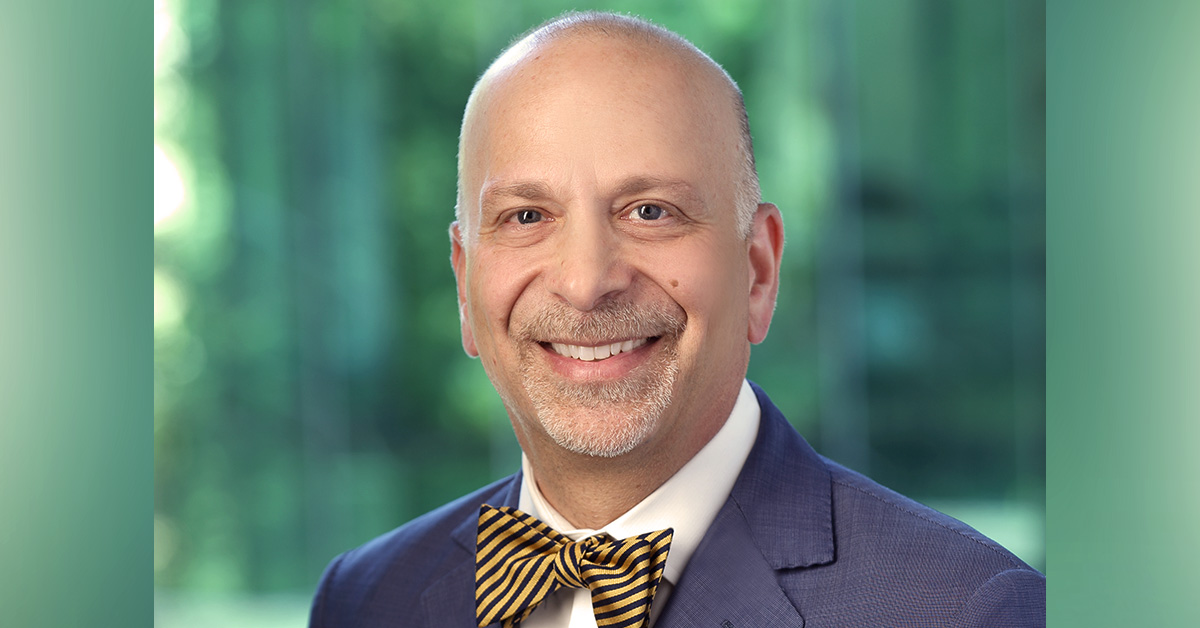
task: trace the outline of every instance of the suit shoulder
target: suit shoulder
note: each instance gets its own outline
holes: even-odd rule
[[[984,580],[997,573],[1007,570],[1034,570],[1026,563],[999,544],[966,524],[887,488],[861,474],[824,459],[831,473],[835,518],[840,535],[852,536],[856,543],[870,545],[875,551],[888,550],[904,554],[911,560],[953,560],[959,564],[978,567]]]
[[[1002,625],[1035,628],[1045,625],[1045,576],[994,541],[964,523],[892,491],[862,475],[822,458],[830,473],[834,554],[832,562],[812,568],[793,571],[784,577],[789,593],[804,601],[805,619],[815,625],[911,625],[968,627]],[[832,581],[842,583],[840,588],[829,586]],[[853,589],[853,595],[845,595],[846,588]]]
[[[324,625],[322,617],[336,624],[344,618],[353,617],[363,619],[375,616],[398,617],[395,613],[412,612],[427,587],[448,572],[472,559],[474,550],[453,538],[455,528],[468,525],[483,503],[498,503],[519,476],[509,476],[414,519],[405,524],[335,558],[326,569],[321,579],[313,604],[311,626]]]

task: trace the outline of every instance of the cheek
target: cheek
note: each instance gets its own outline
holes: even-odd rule
[[[476,330],[492,338],[506,335],[511,315],[515,305],[536,275],[532,265],[525,263],[513,255],[501,255],[482,251],[475,260],[472,275],[472,308]]]
[[[690,299],[695,298],[705,300],[707,294],[729,292],[736,285],[746,282],[747,273],[744,255],[739,256],[737,251],[709,240],[698,240],[683,246],[665,247],[646,252],[642,257],[649,263],[642,265],[645,273],[655,278],[656,282],[671,294]]]
[[[713,334],[744,337],[748,304],[748,289],[746,265],[734,250],[721,250],[715,255],[712,248],[694,247],[658,257],[657,282],[675,302],[687,313],[690,325],[698,325],[706,336]],[[713,342],[711,336],[705,342]]]

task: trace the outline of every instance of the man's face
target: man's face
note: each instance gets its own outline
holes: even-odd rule
[[[737,129],[729,94],[712,87],[713,81],[670,56],[611,41],[579,41],[550,46],[492,78],[463,134],[462,224],[453,227],[453,260],[462,311],[464,348],[478,355],[510,414],[522,446],[548,441],[575,453],[606,457],[621,455],[648,444],[671,446],[679,440],[711,437],[731,409],[748,362],[749,340],[760,341],[775,300],[772,282],[763,320],[764,289],[755,285],[767,264],[753,262],[754,245],[738,232],[735,205]]]

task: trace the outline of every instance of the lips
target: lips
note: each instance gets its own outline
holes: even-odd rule
[[[556,353],[562,356],[588,362],[604,360],[622,353],[629,352],[646,344],[650,339],[644,337],[635,339],[597,345],[577,345],[555,342],[548,343],[551,349]]]

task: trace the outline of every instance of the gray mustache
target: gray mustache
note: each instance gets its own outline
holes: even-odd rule
[[[618,339],[675,335],[680,334],[686,326],[686,319],[677,306],[673,307],[656,304],[636,304],[628,302],[606,302],[587,312],[580,312],[564,304],[558,303],[546,307],[514,326],[513,335],[519,340],[536,342],[569,340],[578,343],[589,343],[600,344]]]

